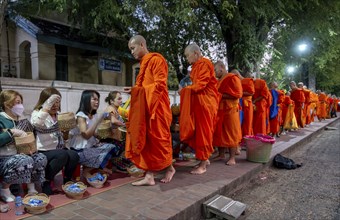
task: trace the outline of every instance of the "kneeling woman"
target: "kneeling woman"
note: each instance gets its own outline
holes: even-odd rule
[[[23,137],[27,135],[26,132],[33,132],[33,127],[27,119],[21,119],[24,109],[22,102],[23,102],[22,95],[16,91],[12,90],[6,90],[0,93],[0,104],[3,110],[0,114],[0,175],[2,179],[1,182],[2,187],[1,190],[1,199],[7,202],[14,202],[14,197],[11,193],[9,188],[11,184],[17,184],[28,183],[28,193],[36,193],[34,185],[34,181],[43,182],[45,177],[45,167],[47,163],[46,157],[40,153],[33,153],[32,155],[18,154],[15,144],[14,137]]]
[[[79,157],[77,153],[66,148],[62,133],[59,128],[57,118],[57,114],[60,109],[61,94],[56,88],[45,88],[40,94],[39,100],[35,107],[31,117],[31,121],[35,128],[37,135],[37,145],[39,152],[43,153],[47,157],[48,163],[46,167],[46,180],[42,187],[43,192],[48,195],[52,195],[51,183],[56,175],[64,168],[64,183],[70,181],[79,161]]]
[[[84,166],[83,173],[85,177],[89,176],[92,169],[98,168],[110,173],[113,172],[105,168],[107,164],[111,159],[111,158],[119,156],[122,150],[120,147],[113,144],[107,143],[100,143],[95,136],[95,132],[98,126],[103,119],[109,117],[108,113],[97,114],[97,110],[99,106],[99,101],[100,95],[97,91],[93,90],[85,90],[82,94],[80,102],[79,108],[76,115],[77,119],[77,128],[70,131],[70,141],[69,143],[72,148],[79,153],[80,158],[79,162]]]

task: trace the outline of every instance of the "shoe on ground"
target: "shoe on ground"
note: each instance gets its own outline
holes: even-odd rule
[[[7,203],[9,202],[13,202],[15,201],[15,197],[9,190],[9,189],[7,190],[1,189],[1,196],[0,196],[3,201]]]

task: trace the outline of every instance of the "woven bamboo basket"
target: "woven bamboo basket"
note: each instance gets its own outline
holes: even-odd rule
[[[97,135],[99,139],[113,138],[112,128],[111,125],[111,121],[109,120],[104,120],[98,125],[97,130]]]
[[[76,182],[79,187],[81,190],[82,191],[78,193],[74,192],[71,192],[67,190],[70,185],[74,184],[74,182],[70,181],[68,182],[63,185],[62,186],[63,191],[65,192],[66,196],[72,199],[78,200],[83,198],[84,193],[86,192],[87,186],[82,182]]]
[[[73,112],[66,112],[64,113],[58,114],[58,124],[61,131],[68,131],[76,127],[77,125],[75,116]]]
[[[97,188],[102,188],[107,179],[107,174],[103,173],[100,174],[104,177],[104,180],[101,181],[97,180],[91,181],[88,179],[95,177],[95,175],[98,173],[95,173],[86,178],[87,181],[92,187]]]
[[[46,210],[46,208],[50,201],[50,199],[47,195],[43,193],[38,193],[40,194],[30,195],[26,195],[23,199],[23,203],[25,208],[28,213],[33,214],[40,214],[45,212]],[[40,205],[38,206],[32,206],[29,204],[29,200],[32,199],[36,199],[41,200],[44,202]]]
[[[27,132],[27,136],[23,137],[15,137],[15,143],[18,155],[19,154],[21,153],[26,154],[30,154],[36,152],[37,150],[36,142],[34,134],[31,132]]]

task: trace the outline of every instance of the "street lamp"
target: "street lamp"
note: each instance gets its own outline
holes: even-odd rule
[[[298,50],[301,52],[303,52],[307,50],[308,46],[306,43],[303,43],[298,45]]]
[[[288,66],[287,69],[287,73],[291,74],[295,71],[295,67],[292,66]]]

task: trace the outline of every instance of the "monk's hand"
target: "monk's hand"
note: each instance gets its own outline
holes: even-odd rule
[[[123,89],[125,93],[126,93],[130,94],[131,92],[131,87],[124,87]]]

